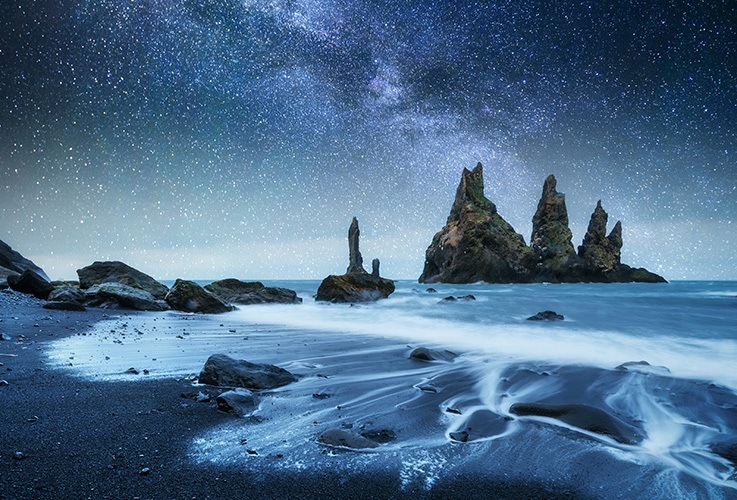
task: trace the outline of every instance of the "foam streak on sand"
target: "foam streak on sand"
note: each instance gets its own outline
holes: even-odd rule
[[[124,371],[131,366],[149,370],[149,377],[195,376],[208,356],[217,352],[252,361],[274,363],[300,375],[299,381],[266,394],[256,412],[259,422],[236,419],[203,435],[192,443],[192,456],[195,461],[314,470],[394,470],[403,489],[430,489],[447,478],[476,473],[525,481],[540,480],[570,488],[567,477],[576,477],[575,485],[585,495],[656,496],[667,495],[730,496],[737,490],[734,465],[714,450],[731,445],[737,432],[737,340],[731,328],[736,305],[720,294],[720,285],[670,284],[647,288],[635,285],[511,286],[434,286],[446,294],[475,294],[475,302],[439,303],[443,295],[426,293],[405,282],[398,284],[396,298],[358,307],[324,304],[254,306],[216,317],[169,313],[143,314],[98,324],[94,334],[58,340],[48,347],[50,361],[82,376],[112,380],[136,380]],[[397,437],[368,453],[328,450],[316,442],[317,435],[336,427],[359,433],[389,430]],[[445,348],[462,355],[451,362],[418,362],[407,358],[412,346]],[[523,318],[550,307],[567,316],[564,322],[533,324]],[[515,413],[514,404],[540,404],[543,414],[525,416]],[[543,413],[548,408],[574,408],[571,419]],[[311,283],[287,283],[307,297]],[[615,367],[645,358],[650,363]],[[603,410],[609,423],[597,421]],[[245,448],[257,450],[258,457],[247,454]]]

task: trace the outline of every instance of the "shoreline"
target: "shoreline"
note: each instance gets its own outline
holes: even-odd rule
[[[291,471],[269,466],[268,457],[258,457],[260,466],[253,468],[245,461],[239,466],[196,462],[190,455],[192,441],[208,431],[233,424],[235,417],[216,410],[213,404],[196,402],[192,397],[199,391],[187,380],[165,378],[146,380],[142,374],[130,382],[94,381],[81,378],[49,366],[44,356],[45,343],[78,334],[84,335],[91,325],[103,320],[121,321],[136,316],[136,312],[89,309],[86,313],[43,310],[39,304],[9,304],[0,313],[0,330],[10,336],[10,340],[0,342],[0,377],[10,384],[0,389],[4,409],[0,414],[0,461],[5,465],[0,480],[0,499],[56,498],[65,495],[87,498],[212,498],[254,496],[265,498],[385,498],[408,497],[429,498],[478,497],[531,498],[582,497],[561,484],[468,475],[449,475],[440,479],[429,489],[402,485],[396,470],[353,470],[347,475],[344,470]],[[14,458],[16,451],[24,455],[20,460]]]

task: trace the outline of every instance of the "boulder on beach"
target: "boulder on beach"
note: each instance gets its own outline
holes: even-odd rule
[[[54,288],[49,282],[35,272],[30,270],[25,270],[18,276],[14,275],[10,275],[6,278],[11,289],[22,293],[34,295],[37,298],[46,300]]]
[[[53,310],[78,311],[86,311],[86,307],[79,302],[75,301],[56,300],[44,303],[42,307],[46,309]]]
[[[556,404],[534,403],[515,403],[510,408],[510,413],[520,416],[529,416],[546,417],[559,420],[572,426],[598,434],[607,436],[620,443],[634,445],[643,439],[637,429],[599,408],[583,404]]]
[[[113,282],[93,285],[84,292],[84,304],[93,307],[116,308],[122,308],[149,311],[159,311],[166,310],[165,305],[155,299],[151,294],[144,290],[119,283]]]
[[[218,406],[218,410],[225,412],[234,414],[240,417],[250,415],[256,409],[258,402],[256,397],[250,390],[243,388],[237,388],[225,392],[216,397],[216,402]]]
[[[343,429],[331,429],[322,433],[318,438],[318,442],[330,446],[335,447],[355,449],[371,449],[376,448],[380,445],[377,442],[362,436]]]
[[[166,302],[172,309],[185,312],[189,312],[209,314],[217,314],[232,311],[233,307],[203,288],[195,282],[178,278],[165,297]]]
[[[0,289],[6,289],[10,287],[7,281],[8,276],[19,276],[20,273],[0,266]]]
[[[412,350],[409,355],[409,358],[414,360],[427,362],[432,361],[451,361],[459,355],[449,350],[436,350],[423,347],[419,347]]]
[[[564,316],[559,314],[554,311],[550,310],[546,310],[537,313],[534,315],[527,318],[527,320],[534,321],[560,321],[564,320]]]
[[[372,263],[372,274],[367,273],[362,265],[363,259],[359,250],[359,239],[360,233],[357,219],[354,217],[350,226],[348,235],[349,249],[349,265],[345,275],[331,275],[324,279],[318,289],[315,300],[339,303],[349,303],[374,301],[385,298],[395,291],[395,286],[393,281],[379,276],[379,262],[376,258]]]
[[[199,375],[199,383],[207,385],[230,387],[240,387],[253,390],[264,390],[284,386],[297,380],[296,376],[284,369],[274,365],[253,363],[243,360],[238,360],[223,354],[216,354],[209,357]]]
[[[69,285],[63,285],[61,286],[57,286],[49,295],[47,300],[52,301],[75,302],[83,302],[85,298],[85,293],[77,287]]]
[[[107,261],[101,262],[99,261],[76,271],[79,277],[79,285],[81,289],[87,289],[95,285],[105,283],[120,283],[133,288],[144,290],[150,294],[156,299],[164,299],[168,291],[167,287],[160,283],[150,276],[122,262],[116,261]]]
[[[203,288],[220,298],[224,302],[232,304],[246,305],[268,303],[277,303],[288,304],[301,303],[302,301],[293,290],[275,287],[266,287],[260,282],[246,282],[232,278],[212,282]]]
[[[48,282],[50,279],[42,269],[30,260],[24,257],[4,242],[0,240],[0,267],[21,274],[25,271],[29,270],[35,273],[44,280]]]

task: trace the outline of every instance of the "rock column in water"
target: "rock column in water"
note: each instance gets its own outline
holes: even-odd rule
[[[357,273],[366,274],[366,271],[363,267],[363,260],[359,248],[359,242],[360,232],[357,219],[353,217],[352,222],[349,228],[348,236],[349,252],[349,265],[347,270],[347,274]]]

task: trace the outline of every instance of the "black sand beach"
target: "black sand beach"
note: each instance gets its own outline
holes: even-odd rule
[[[0,293],[0,331],[11,338],[0,342],[0,378],[9,384],[1,387],[0,436],[0,499],[77,497],[82,498],[392,498],[403,497],[434,498],[568,498],[580,496],[555,484],[522,483],[470,474],[442,476],[429,490],[403,487],[394,470],[353,470],[349,475],[337,467],[333,472],[320,467],[315,473],[307,466],[303,471],[291,472],[261,466],[251,471],[247,463],[238,466],[197,463],[188,456],[189,444],[195,436],[237,417],[216,410],[214,403],[198,403],[194,398],[198,391],[189,380],[159,379],[148,381],[143,373],[130,382],[86,381],[49,366],[43,355],[45,343],[67,336],[84,334],[98,321],[115,317],[122,323],[129,312],[88,309],[87,313],[43,310],[39,301],[5,291]],[[341,461],[344,453],[336,453],[334,460]]]

